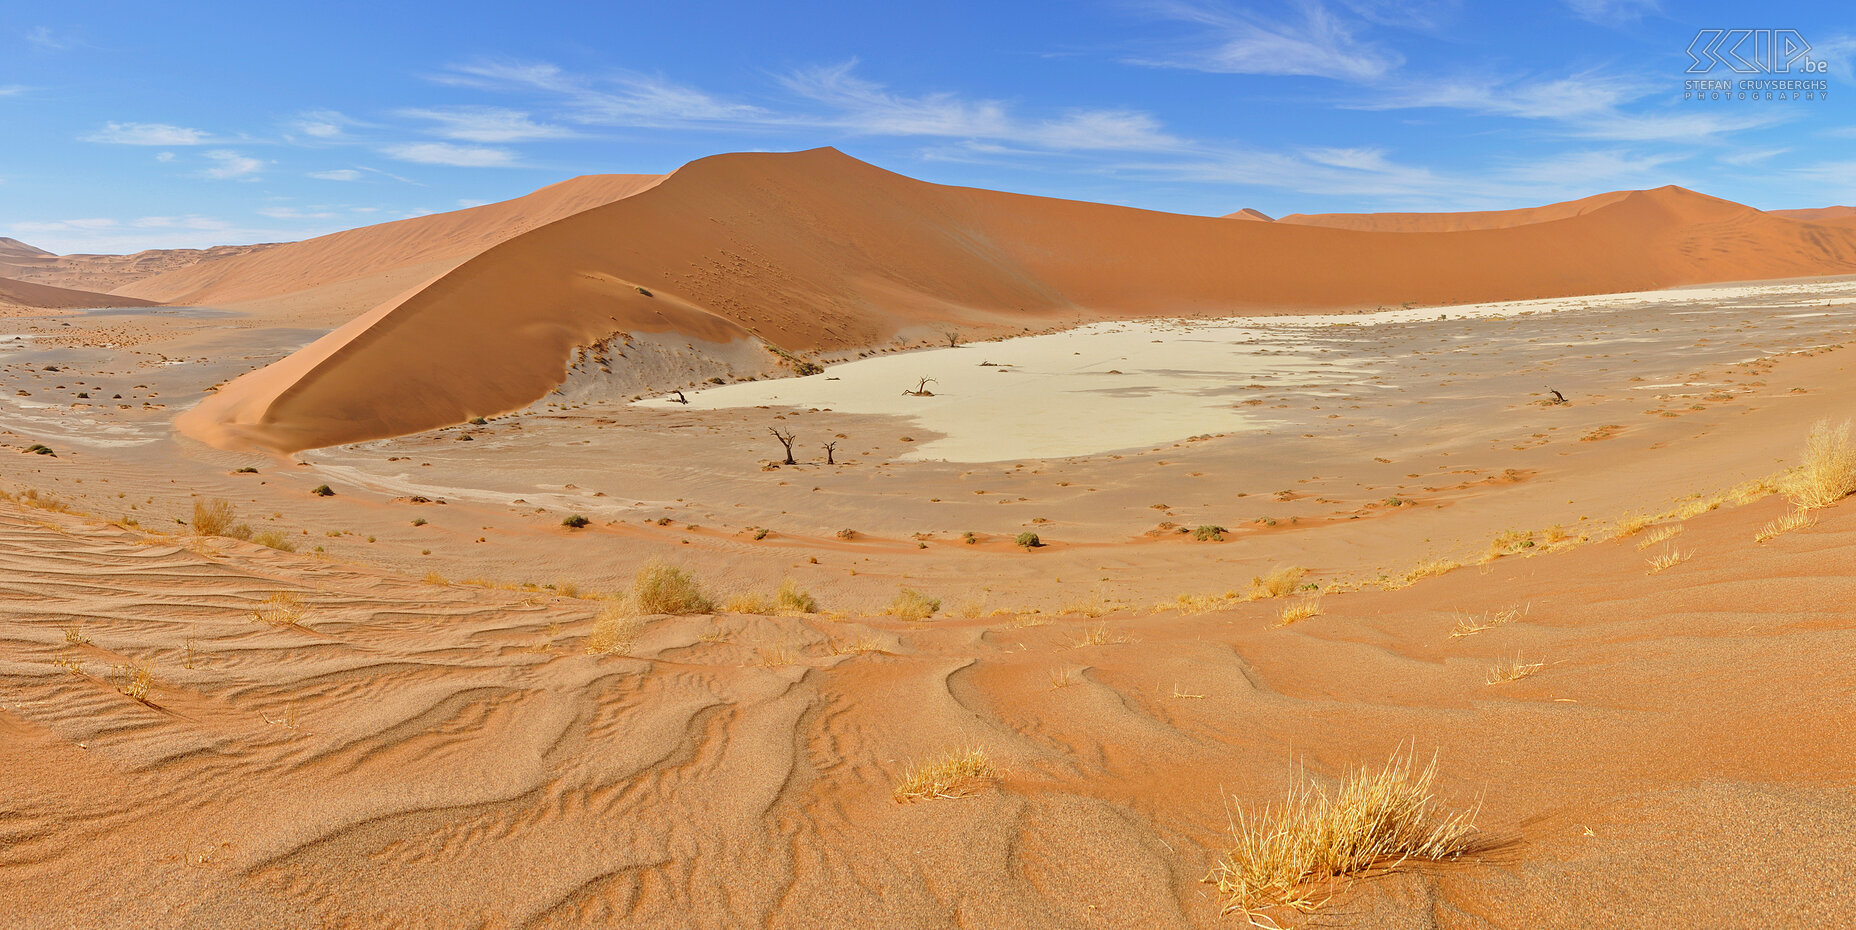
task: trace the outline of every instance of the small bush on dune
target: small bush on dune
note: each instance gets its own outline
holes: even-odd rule
[[[1023,548],[1028,549],[1040,547],[1043,545],[1038,534],[1031,532],[1021,532],[1015,539],[1015,544]]]
[[[618,605],[610,605],[596,618],[594,628],[586,642],[585,649],[588,654],[623,654],[632,648],[643,629],[643,620],[625,613]]]
[[[915,621],[927,619],[940,609],[941,603],[939,599],[929,597],[915,590],[903,588],[885,609],[884,613],[901,619]]]
[[[1291,788],[1283,803],[1252,813],[1237,810],[1232,822],[1233,843],[1205,880],[1216,885],[1225,900],[1226,911],[1254,915],[1260,910],[1278,906],[1307,912],[1319,906],[1335,879],[1356,877],[1392,868],[1407,859],[1442,860],[1455,858],[1474,849],[1475,811],[1447,812],[1436,803],[1432,787],[1436,772],[1435,758],[1422,770],[1414,771],[1411,756],[1397,752],[1379,772],[1361,769],[1347,775],[1333,795],[1304,779]]]
[[[794,579],[787,578],[775,595],[777,604],[780,609],[804,613],[817,613],[818,604],[815,598],[800,588]]]
[[[257,535],[253,540],[260,545],[281,551],[294,552],[296,547],[283,532],[275,530],[269,530]]]
[[[206,501],[197,501],[193,504],[191,527],[198,536],[226,536],[233,527],[237,512],[229,502],[219,499],[211,499]]]
[[[589,525],[591,521],[587,518],[578,514],[574,514],[562,519],[562,525],[571,529],[576,529],[583,528]]]
[[[1306,573],[1305,569],[1293,566],[1282,566],[1264,576],[1254,577],[1245,599],[1254,600],[1281,597],[1293,593]]]
[[[324,484],[312,489],[311,493],[316,496],[325,497],[334,496],[335,492],[326,484]]]
[[[1827,420],[1816,423],[1808,436],[1802,464],[1789,475],[1784,485],[1784,493],[1801,509],[1815,509],[1829,506],[1856,492],[1856,444],[1852,444],[1849,421],[1834,427]]]
[[[698,582],[682,569],[654,559],[640,568],[634,580],[633,601],[639,612],[650,614],[688,614],[712,612],[715,608],[714,602],[703,592]]]
[[[972,793],[984,781],[997,777],[998,772],[987,753],[980,748],[967,748],[954,751],[938,758],[915,763],[894,786],[893,797],[898,803],[940,798],[957,798]]]
[[[1193,532],[1193,538],[1198,541],[1223,541],[1227,528],[1217,525],[1200,525]]]

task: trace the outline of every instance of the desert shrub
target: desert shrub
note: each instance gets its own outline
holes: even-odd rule
[[[1193,532],[1193,539],[1200,541],[1222,541],[1227,530],[1226,528],[1218,525],[1200,525]]]
[[[26,453],[45,455],[55,455],[55,453],[50,447],[43,444],[35,443],[26,447],[24,451]]]
[[[936,758],[920,761],[910,766],[893,788],[893,798],[899,802],[944,798],[956,798],[969,794],[985,781],[997,777],[997,770],[984,750],[975,747],[956,750]]]
[[[1247,599],[1252,600],[1272,598],[1285,596],[1295,591],[1306,570],[1296,566],[1283,566],[1275,569],[1267,575],[1254,577],[1246,594]]]
[[[1826,419],[1814,425],[1807,438],[1806,450],[1801,465],[1787,476],[1783,491],[1801,509],[1815,509],[1829,506],[1856,492],[1856,444],[1852,444],[1849,422],[1833,428]]]
[[[583,528],[589,525],[591,521],[587,518],[579,514],[573,514],[561,520],[563,526],[573,529]]]
[[[798,583],[793,579],[787,578],[775,594],[776,603],[780,609],[804,613],[817,613],[818,607],[816,599],[807,592],[799,588]]]
[[[681,568],[654,559],[639,569],[634,579],[633,602],[640,612],[650,614],[688,614],[713,612],[715,604],[702,590],[698,582]]]
[[[610,605],[599,614],[595,621],[594,629],[586,641],[585,647],[587,654],[621,654],[627,652],[635,645],[637,637],[644,630],[641,618],[627,614],[617,605]]]
[[[1016,545],[1026,549],[1041,547],[1043,545],[1037,533],[1026,531],[1017,535],[1014,541]]]
[[[1251,915],[1264,908],[1281,907],[1309,911],[1325,901],[1337,879],[1349,879],[1407,860],[1448,860],[1474,849],[1474,810],[1447,812],[1437,803],[1433,790],[1437,760],[1414,772],[1410,756],[1396,753],[1381,771],[1362,769],[1347,774],[1333,795],[1304,779],[1292,787],[1281,804],[1255,812],[1235,811],[1232,827],[1232,843],[1207,878],[1224,897],[1227,911]]]
[[[941,601],[937,598],[932,598],[912,589],[902,588],[898,594],[884,610],[885,614],[907,620],[917,621],[926,619],[941,609]]]
[[[206,536],[225,536],[232,527],[236,516],[236,511],[229,502],[219,499],[212,499],[205,501],[194,501],[190,526],[197,535]]]
[[[296,547],[282,531],[268,530],[256,535],[253,541],[263,546],[281,551],[294,552]]]
[[[316,496],[325,497],[334,496],[335,492],[326,484],[322,484],[313,489],[311,493]]]

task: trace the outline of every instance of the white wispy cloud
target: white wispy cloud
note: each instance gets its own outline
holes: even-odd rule
[[[26,90],[25,85],[11,84],[13,85],[0,85],[0,97],[5,97],[16,96],[24,94]]]
[[[355,169],[334,169],[323,171],[309,172],[307,176],[313,179],[349,182],[361,180],[362,172]]]
[[[577,134],[565,127],[536,123],[527,112],[491,106],[460,106],[440,109],[405,109],[397,112],[402,117],[434,123],[431,132],[442,137],[480,143],[506,143],[569,138]]]
[[[450,143],[407,143],[383,147],[381,151],[391,158],[412,163],[461,167],[508,167],[517,164],[516,154],[509,149],[489,146],[469,146]]]
[[[48,26],[38,26],[27,30],[24,34],[26,41],[38,48],[45,51],[61,51],[70,47],[70,43],[56,35]]]
[[[110,144],[156,146],[188,146],[208,144],[214,141],[211,134],[203,130],[158,123],[124,122],[107,122],[103,128],[83,137],[82,141]]]
[[[1566,6],[1579,18],[1600,25],[1615,26],[1635,22],[1647,15],[1661,13],[1661,8],[1657,0],[1564,0]]]
[[[202,172],[206,177],[225,180],[251,179],[263,169],[265,162],[235,151],[222,149],[210,151],[205,154],[211,165]]]
[[[655,77],[633,74],[597,79],[571,74],[550,63],[479,62],[455,66],[431,79],[444,84],[494,90],[523,89],[546,92],[554,98],[565,117],[584,124],[652,128],[690,127],[708,124],[763,125],[780,122],[774,115],[757,106],[730,101],[696,88]]]
[[[1723,155],[1716,159],[1722,163],[1735,166],[1746,166],[1766,161],[1792,151],[1788,148],[1771,149],[1744,151]]]
[[[320,142],[333,142],[345,139],[351,129],[369,127],[370,125],[334,109],[314,109],[301,112],[283,123],[286,132],[303,135]]]
[[[1364,82],[1378,80],[1404,63],[1404,57],[1391,47],[1361,38],[1359,24],[1314,0],[1299,0],[1291,17],[1277,19],[1220,3],[1174,0],[1157,5],[1159,14],[1200,28],[1191,45],[1170,54],[1133,59],[1133,63],[1218,73],[1311,76]],[[1390,9],[1385,4],[1362,5],[1380,14]]]

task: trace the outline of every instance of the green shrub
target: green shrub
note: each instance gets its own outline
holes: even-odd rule
[[[324,497],[334,496],[335,492],[326,484],[322,484],[313,489],[311,493],[317,496]]]
[[[1043,545],[1037,533],[1028,532],[1021,532],[1015,539],[1015,544],[1026,549],[1041,547]]]
[[[1227,530],[1223,527],[1218,525],[1200,525],[1193,532],[1194,539],[1200,541],[1222,541]]]
[[[633,602],[640,612],[658,614],[688,614],[712,612],[715,608],[714,602],[702,591],[698,582],[680,568],[653,559],[639,569],[634,581]]]
[[[578,514],[574,514],[567,517],[563,518],[561,522],[563,526],[574,529],[584,528],[589,525],[591,521],[587,518]]]

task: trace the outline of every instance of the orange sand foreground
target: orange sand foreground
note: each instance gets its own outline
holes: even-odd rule
[[[1849,418],[1856,232],[1835,210],[1768,214],[1677,189],[1609,194],[1531,211],[1444,215],[1184,217],[924,184],[822,151],[708,158],[665,177],[580,178],[512,202],[288,244],[131,256],[56,256],[0,240],[0,585],[0,924],[24,927],[1207,927],[1246,926],[1451,927],[1838,926],[1856,923],[1856,671],[1849,668],[1856,502],[1799,497],[1813,425]],[[1442,862],[1381,857],[1359,873],[1301,887],[1320,907],[1237,910],[1210,877],[1264,807],[1403,753],[1436,763],[1433,804],[1471,815],[1473,842]],[[984,439],[927,411],[982,406],[995,386],[1016,405],[1048,403],[1095,437],[1043,458],[987,457]],[[1212,411],[1130,441],[1109,403]],[[717,397],[840,385],[884,403],[722,403]],[[851,366],[857,357],[937,378],[916,396]],[[1068,328],[1116,319],[1144,322],[1104,343]]]

